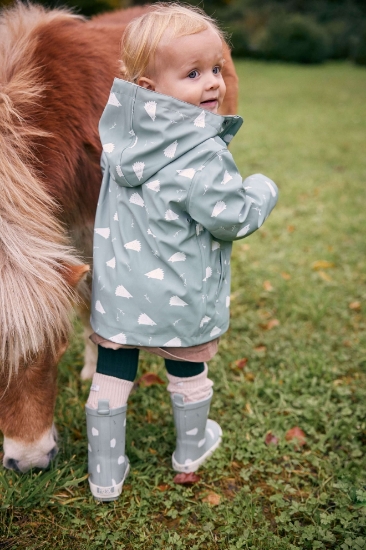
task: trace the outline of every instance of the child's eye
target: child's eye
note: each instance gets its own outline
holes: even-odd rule
[[[213,73],[215,74],[219,74],[221,71],[221,67],[219,66],[217,66],[213,68]]]
[[[197,77],[198,75],[198,71],[196,70],[191,71],[188,75],[188,78],[191,78],[192,79]]]

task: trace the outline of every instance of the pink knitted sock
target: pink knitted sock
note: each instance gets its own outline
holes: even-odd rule
[[[96,410],[98,406],[98,400],[103,399],[109,399],[109,405],[111,409],[120,407],[126,404],[131,390],[133,386],[133,382],[98,373],[94,373],[93,379],[87,403],[87,406]]]
[[[211,393],[211,389],[214,383],[207,377],[208,369],[206,362],[205,364],[205,368],[203,372],[195,376],[189,377],[177,377],[167,373],[169,383],[167,388],[170,393],[176,393],[184,396],[184,402],[187,403],[199,401],[206,399]]]

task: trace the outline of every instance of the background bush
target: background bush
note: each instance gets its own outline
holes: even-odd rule
[[[230,43],[233,48],[233,55],[237,57],[247,57],[251,55],[250,43],[248,33],[243,25],[234,24],[232,25],[228,34]]]
[[[260,47],[260,51],[266,59],[273,59],[293,62],[306,63],[320,63],[329,57],[330,45],[326,30],[306,16],[294,14],[296,15],[288,15],[278,16],[270,20],[267,27],[266,33]]]
[[[352,51],[352,57],[355,62],[360,65],[366,65],[366,23],[362,30],[359,34],[354,41]]]
[[[183,0],[189,3],[203,7],[208,14],[215,17],[231,39],[234,56],[284,60],[291,62],[308,63],[319,63],[327,59],[350,59],[361,65],[365,65],[366,33],[366,0]],[[69,6],[77,12],[89,16],[105,11],[121,8],[126,8],[136,4],[145,4],[150,0],[31,0],[49,7]],[[14,0],[0,0],[0,7],[13,4]]]

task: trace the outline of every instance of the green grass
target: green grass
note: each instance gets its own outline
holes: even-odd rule
[[[186,549],[323,549],[366,549],[366,429],[365,214],[366,70],[342,63],[313,67],[237,62],[241,85],[240,113],[247,119],[231,149],[243,176],[262,171],[276,181],[280,188],[280,202],[261,231],[234,245],[231,330],[221,339],[220,352],[209,365],[216,389],[210,416],[220,421],[224,431],[223,445],[201,472],[201,482],[189,488],[174,485],[169,459],[175,443],[168,392],[161,385],[136,390],[129,401],[127,450],[132,466],[122,497],[117,503],[95,504],[86,482],[86,444],[83,405],[87,397],[89,384],[80,382],[78,375],[82,365],[82,344],[76,337],[60,366],[56,420],[60,435],[60,452],[49,472],[22,475],[0,470],[0,549]],[[153,371],[164,377],[162,360],[143,354],[139,373]],[[306,433],[306,444],[299,449],[285,439],[286,431],[297,425]],[[209,491],[221,496],[220,504],[212,506],[202,500]],[[269,431],[279,439],[278,445],[266,445],[264,440]],[[244,370],[235,367],[235,360],[248,358]],[[280,323],[268,331],[268,322],[275,319]]]

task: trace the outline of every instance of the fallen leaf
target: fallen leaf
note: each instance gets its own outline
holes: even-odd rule
[[[319,260],[314,262],[313,262],[311,267],[312,267],[313,270],[317,270],[334,268],[335,266],[336,265],[332,262],[324,260]]]
[[[150,372],[144,374],[138,379],[136,383],[142,387],[148,387],[154,385],[165,385],[165,383],[159,376],[154,373]]]
[[[149,448],[148,451],[150,454],[155,455],[157,454],[157,451],[155,449]]]
[[[266,445],[277,445],[279,441],[279,440],[272,432],[268,432],[265,438],[265,441]]]
[[[266,346],[262,345],[260,345],[256,347],[255,346],[254,351],[256,351],[257,353],[261,353],[266,351]]]
[[[248,244],[243,244],[241,247],[242,250],[244,251],[248,251],[250,249],[250,245]]]
[[[237,360],[234,362],[235,368],[240,370],[244,369],[247,364],[248,360],[247,358],[243,358],[238,360]]]
[[[279,320],[275,319],[272,319],[268,321],[268,323],[259,325],[265,330],[271,330],[276,327],[280,325],[280,324]]]
[[[293,225],[289,225],[287,226],[287,230],[290,234],[291,233],[295,230],[295,226]]]
[[[286,272],[281,272],[281,274],[282,278],[286,280],[290,280],[291,279],[291,275]]]
[[[352,342],[349,340],[344,340],[343,342],[343,346],[348,347],[352,347]]]
[[[304,432],[297,426],[295,426],[295,427],[287,431],[285,437],[287,441],[294,441],[297,447],[298,447],[302,446],[306,444],[306,437]]]
[[[318,274],[323,280],[327,282],[331,282],[332,280],[332,278],[325,272],[321,270],[320,271],[319,269]]]
[[[246,372],[244,375],[244,376],[246,380],[251,382],[255,380],[255,376],[254,374],[250,372]]]
[[[200,481],[201,477],[193,472],[189,473],[182,473],[178,474],[174,477],[173,482],[177,484],[188,485],[196,483]]]
[[[258,311],[258,315],[263,319],[267,320],[267,319],[271,318],[272,314],[272,312],[267,310],[259,309]]]
[[[349,308],[352,310],[357,310],[357,311],[361,309],[361,303],[358,301],[354,301],[349,304]]]
[[[202,497],[202,502],[206,502],[211,505],[214,506],[216,506],[220,504],[221,496],[216,493],[212,492],[209,492],[203,499]]]
[[[263,286],[264,290],[268,291],[269,292],[273,291],[274,290],[272,285],[270,281],[266,280],[265,282],[264,280]]]
[[[252,415],[253,413],[253,411],[249,402],[247,402],[245,406],[245,408],[249,415]]]

